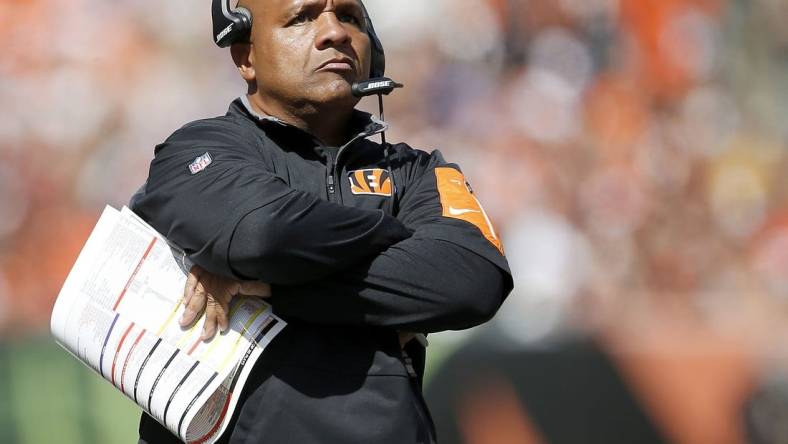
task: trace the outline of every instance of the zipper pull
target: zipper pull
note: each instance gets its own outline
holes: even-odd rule
[[[335,187],[334,176],[333,174],[329,174],[327,178],[328,180],[328,191],[331,195],[335,193]]]

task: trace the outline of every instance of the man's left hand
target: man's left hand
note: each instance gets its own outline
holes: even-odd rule
[[[269,284],[255,281],[240,281],[213,274],[196,265],[190,271],[184,291],[184,301],[185,311],[180,321],[180,326],[185,327],[191,325],[200,318],[200,314],[205,312],[206,319],[203,329],[202,340],[207,341],[214,337],[218,329],[225,332],[229,326],[229,303],[234,296],[239,294],[251,296],[267,297],[271,296],[271,289]]]

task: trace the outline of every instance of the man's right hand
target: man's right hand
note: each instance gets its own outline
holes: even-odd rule
[[[184,290],[184,301],[185,311],[180,321],[181,327],[187,327],[197,321],[204,311],[206,318],[201,339],[207,341],[214,337],[218,329],[225,331],[229,326],[229,304],[233,296],[240,295],[267,297],[271,296],[271,289],[269,284],[255,281],[240,281],[213,274],[196,265],[190,270]]]

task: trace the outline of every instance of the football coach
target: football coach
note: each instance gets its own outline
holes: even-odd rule
[[[186,284],[184,326],[205,315],[204,339],[227,327],[228,302],[235,294],[249,292],[267,298],[288,326],[269,346],[253,370],[223,443],[350,443],[399,444],[436,442],[434,427],[421,391],[427,333],[468,328],[490,320],[513,287],[501,240],[457,165],[446,162],[438,150],[429,153],[401,144],[378,143],[369,139],[386,131],[386,123],[355,109],[363,89],[394,83],[386,80],[367,82],[385,75],[385,54],[361,0],[244,0],[234,9],[228,0],[214,0],[215,42],[228,47],[248,92],[232,102],[226,115],[188,123],[156,148],[145,186],[131,200],[134,211],[189,254],[195,265]],[[144,413],[139,427],[140,443],[165,443],[179,440]]]

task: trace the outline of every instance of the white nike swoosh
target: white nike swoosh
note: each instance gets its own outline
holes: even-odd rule
[[[453,207],[450,206],[448,210],[449,210],[449,214],[453,216],[458,216],[469,213],[480,213],[482,212],[478,210],[466,209],[457,209]]]

